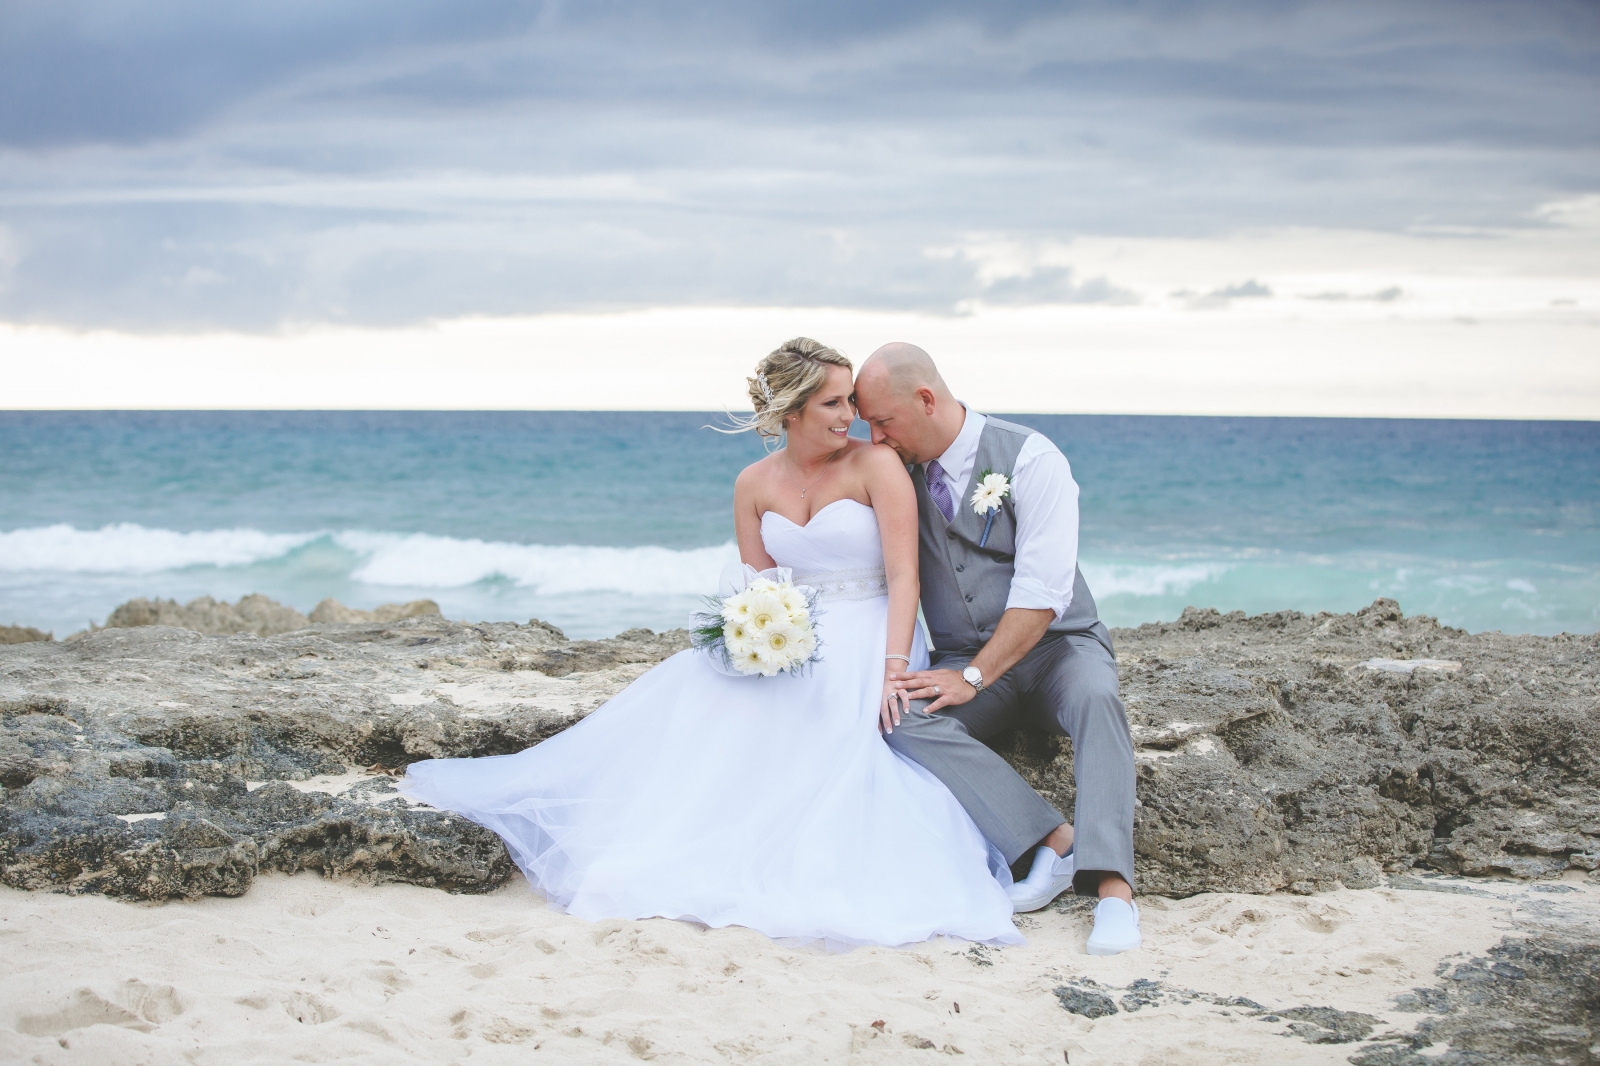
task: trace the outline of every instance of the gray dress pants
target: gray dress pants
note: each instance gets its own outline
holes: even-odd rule
[[[927,715],[927,701],[918,701],[886,739],[892,748],[926,768],[946,784],[986,837],[1012,863],[1028,852],[1066,820],[983,741],[1016,726],[1032,726],[1072,738],[1076,795],[1074,847],[1078,871],[1075,888],[1079,894],[1096,895],[1102,872],[1116,872],[1133,885],[1134,754],[1125,710],[1119,695],[1116,662],[1103,643],[1086,634],[1050,632],[1012,669],[968,703]],[[936,654],[934,667],[959,671],[970,662],[973,654]]]

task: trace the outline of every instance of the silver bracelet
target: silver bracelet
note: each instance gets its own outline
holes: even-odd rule
[[[910,656],[899,654],[889,654],[885,656],[885,660],[894,659],[899,659],[904,660],[907,664],[909,666],[911,662]]]

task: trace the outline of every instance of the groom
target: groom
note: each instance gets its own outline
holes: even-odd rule
[[[1015,911],[1040,910],[1068,888],[1100,898],[1088,950],[1104,956],[1139,947],[1138,912],[1132,903],[1134,758],[1111,642],[1077,564],[1078,490],[1065,457],[1048,439],[1032,430],[971,411],[955,399],[926,351],[910,344],[891,343],[876,350],[862,366],[855,385],[859,415],[871,425],[873,443],[890,445],[910,468],[919,503],[921,606],[933,641],[931,670],[893,676],[917,702],[885,737],[890,745],[943,780],[990,842],[1013,864],[1030,852],[1035,856],[1028,877],[1011,888]],[[982,741],[1026,721],[1072,738],[1077,795],[1074,827]],[[991,512],[977,514],[973,492],[985,472],[1004,475],[1005,485],[993,484]]]

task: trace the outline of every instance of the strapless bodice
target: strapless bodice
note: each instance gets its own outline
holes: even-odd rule
[[[882,569],[884,561],[880,532],[873,508],[848,498],[829,504],[814,514],[807,525],[801,527],[777,512],[766,511],[761,518],[761,534],[767,552],[779,566],[791,569],[796,576],[843,571]]]

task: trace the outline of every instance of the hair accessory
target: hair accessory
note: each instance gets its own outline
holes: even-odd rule
[[[764,371],[758,371],[757,378],[757,383],[765,401],[770,404],[774,399],[774,394],[768,382]]]

